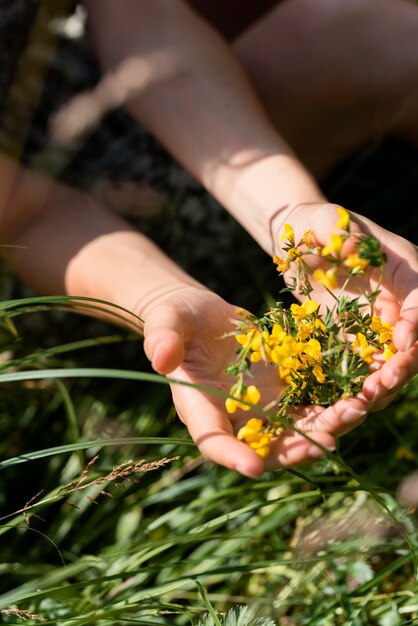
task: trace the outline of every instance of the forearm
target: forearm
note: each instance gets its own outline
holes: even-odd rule
[[[143,318],[157,301],[188,286],[200,286],[149,240],[88,195],[66,187],[25,171],[8,187],[16,189],[1,206],[2,222],[1,243],[11,247],[3,247],[3,255],[24,281],[38,293],[58,295],[63,294],[90,297],[111,302],[134,312]],[[7,187],[7,181],[1,176],[3,187]]]
[[[147,66],[149,75],[163,76],[126,103],[130,112],[159,138],[176,158],[185,165],[242,224],[267,251],[271,253],[270,220],[278,208],[292,206],[301,202],[321,201],[322,197],[316,184],[294,155],[289,147],[276,133],[264,112],[241,68],[226,43],[180,0],[85,0],[91,22],[93,39],[105,70],[111,70],[116,78],[126,59],[137,59]]]

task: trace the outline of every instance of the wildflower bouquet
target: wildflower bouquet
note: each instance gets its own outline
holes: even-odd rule
[[[269,455],[272,438],[279,436],[284,428],[290,423],[292,411],[303,405],[332,405],[340,398],[352,396],[360,391],[370,365],[379,353],[388,360],[396,350],[392,341],[392,326],[375,315],[374,306],[380,290],[386,258],[380,249],[379,243],[372,235],[352,233],[349,214],[344,208],[338,208],[339,218],[336,227],[341,234],[332,234],[330,242],[324,246],[318,246],[312,231],[305,232],[300,241],[296,241],[293,227],[285,223],[282,241],[283,257],[273,257],[279,273],[286,276],[287,287],[283,291],[293,291],[306,299],[300,304],[293,303],[287,310],[279,301],[260,318],[240,309],[234,333],[238,346],[235,359],[226,369],[235,379],[225,406],[228,412],[233,413],[238,409],[247,410],[260,402],[261,395],[258,388],[251,384],[251,368],[254,363],[263,362],[277,370],[277,398],[266,407],[274,417],[267,420],[252,418],[238,432],[238,439],[245,441],[262,457]],[[324,310],[311,296],[318,284],[327,291],[333,304]],[[373,270],[377,271],[376,286],[371,290],[363,287],[362,277]],[[347,247],[351,252],[343,254]]]

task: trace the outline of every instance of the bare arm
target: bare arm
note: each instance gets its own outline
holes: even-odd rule
[[[181,0],[84,0],[89,13],[93,37],[99,57],[105,70],[115,74],[127,67],[127,60],[141,61],[141,68],[145,67],[154,78],[154,83],[140,95],[129,100],[127,106],[136,119],[154,133],[177,159],[203,183],[207,188],[243,225],[268,253],[272,252],[270,221],[280,207],[291,207],[301,202],[312,202],[324,200],[316,184],[285,142],[275,132],[244,73],[227,44]],[[159,72],[164,78],[158,81]]]
[[[262,245],[267,252],[271,252],[270,223],[278,208],[324,200],[315,183],[271,126],[235,60],[222,41],[179,0],[86,0],[98,49],[104,65],[116,74],[127,58],[143,59],[145,64],[156,61],[151,51],[168,50],[178,70],[129,103],[129,110],[164,142],[174,155],[189,168]],[[219,340],[228,330],[235,309],[191,279],[150,242],[89,197],[23,171],[8,173],[8,164],[0,162],[0,206],[2,242],[24,246],[9,253],[9,260],[22,277],[38,291],[90,296],[111,301],[143,315],[145,322],[145,349],[156,370],[190,382],[228,390],[230,386],[224,370],[231,357],[231,344]],[[233,436],[233,427],[223,409],[213,398],[189,387],[174,386],[173,395],[177,409],[203,453],[210,459],[253,476],[263,470],[262,460]],[[394,289],[390,275],[386,298],[402,328],[407,325],[410,330],[400,342],[407,349],[416,338],[418,324],[416,291]],[[282,437],[267,466],[271,468],[302,463],[318,453],[304,438]],[[291,216],[301,233],[312,224],[320,240],[335,228],[335,207],[301,207]],[[333,435],[345,430],[346,406],[337,406],[323,425],[315,416],[308,425],[317,442],[332,447]],[[384,379],[385,366],[375,388],[382,381],[381,395],[394,393],[416,370],[416,349],[411,348],[395,362],[401,374],[391,386]],[[406,242],[401,242],[399,256],[405,273],[416,275],[416,259]],[[361,420],[376,400],[362,399],[356,419]],[[390,233],[387,240],[388,253],[392,251]],[[289,210],[284,208],[279,224]]]
[[[230,380],[224,371],[235,349],[235,341],[222,338],[232,329],[231,319],[235,314],[235,308],[188,276],[148,240],[89,196],[17,167],[5,157],[0,156],[0,243],[15,244],[21,248],[3,248],[4,256],[28,284],[41,293],[86,296],[106,300],[138,313],[144,320],[145,351],[157,372],[171,373],[173,379],[223,390],[229,390]],[[209,459],[250,476],[258,476],[265,467],[263,461],[245,444],[235,438],[233,424],[225,413],[222,399],[189,386],[172,384],[172,393],[177,412],[203,454]],[[315,457],[322,452],[304,437],[282,437],[270,466],[298,464]],[[325,432],[312,433],[312,438],[323,446],[333,446],[334,438]]]
[[[63,294],[92,297],[115,303],[144,317],[155,301],[186,287],[194,286],[200,288],[199,284],[183,271],[156,246],[122,219],[103,206],[91,196],[19,167],[6,157],[0,155],[0,244],[12,245],[17,247],[5,247],[2,252],[8,262],[36,292],[44,294]]]

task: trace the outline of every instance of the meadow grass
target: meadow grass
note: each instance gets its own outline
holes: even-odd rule
[[[418,624],[418,609],[416,508],[418,501],[417,457],[414,446],[418,438],[418,377],[413,380],[387,409],[370,415],[366,423],[340,440],[338,451],[311,465],[267,474],[255,481],[204,461],[176,418],[166,382],[149,369],[137,332],[141,322],[133,318],[133,333],[116,333],[114,328],[68,313],[69,300],[22,297],[9,301],[7,293],[0,308],[0,622],[7,624],[113,625],[124,624],[192,626],[397,626]],[[417,217],[410,209],[416,198],[416,158],[388,143],[387,159],[370,160],[367,175],[358,175],[355,163],[346,167],[347,177],[337,173],[326,192],[331,201],[359,208],[372,218],[410,238]],[[220,294],[255,311],[274,300],[269,280],[277,274],[245,233],[234,230],[232,264],[222,271]],[[404,217],[393,224],[393,205],[404,204]],[[245,276],[245,286],[238,283],[237,274]]]
[[[413,380],[387,409],[371,415],[366,423],[341,441],[339,451],[310,466],[266,474],[256,482],[202,460],[183,427],[176,423],[166,383],[147,369],[139,339],[125,333],[76,340],[54,345],[41,345],[39,336],[21,335],[16,307],[4,306],[2,332],[3,360],[0,376],[1,418],[1,518],[0,609],[3,623],[100,624],[159,624],[215,626],[367,625],[396,626],[418,621],[415,508],[418,490],[415,482],[418,380]],[[121,353],[130,351],[141,365],[142,373],[130,367],[97,367],[104,362],[121,365]],[[26,316],[51,303],[28,299],[19,310]],[[59,325],[72,327],[74,315],[60,312]],[[35,313],[45,321],[50,312]]]

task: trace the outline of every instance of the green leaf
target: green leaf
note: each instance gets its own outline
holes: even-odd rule
[[[277,622],[267,617],[257,617],[255,608],[247,606],[236,606],[221,617],[217,615],[217,622],[214,621],[213,617],[209,614],[200,621],[197,626],[218,626],[219,623],[222,626],[278,626]]]

